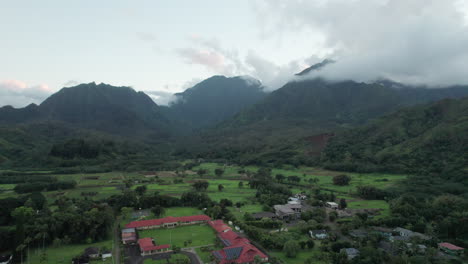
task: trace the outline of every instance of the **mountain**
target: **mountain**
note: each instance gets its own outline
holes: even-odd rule
[[[0,125],[13,124],[22,124],[34,122],[59,122],[75,128],[96,130],[115,135],[138,137],[147,136],[158,137],[162,137],[166,136],[168,128],[168,122],[164,117],[159,106],[154,103],[151,98],[142,92],[137,92],[128,87],[117,87],[105,84],[88,83],[68,88],[64,88],[52,95],[43,102],[39,106],[33,105],[20,109],[15,109],[11,107],[6,107],[0,108]]]
[[[266,94],[263,90],[260,81],[247,76],[241,76],[228,78],[224,76],[214,76],[203,81],[181,93],[176,94],[177,100],[168,107],[163,108],[165,115],[179,126],[181,130],[189,131],[192,129],[197,129],[214,125],[226,119],[231,117],[242,109],[250,106],[264,98]]]
[[[318,71],[320,70],[327,65],[335,62],[334,60],[326,59],[321,62],[313,65],[294,75],[299,76],[304,76],[311,72],[312,71]]]
[[[377,171],[420,173],[427,175],[431,173],[444,174],[451,178],[460,177],[458,182],[468,184],[467,178],[460,175],[461,171],[468,169],[468,116],[468,98],[461,99],[447,99],[428,104],[402,109],[394,113],[382,117],[364,126],[340,132],[330,140],[322,155],[322,162],[329,168],[351,171]]]
[[[200,135],[198,150],[203,154],[214,158],[239,157],[238,162],[255,163],[279,163],[284,162],[294,164],[313,161],[309,154],[319,154],[326,142],[317,142],[316,137],[325,140],[329,138],[328,133],[332,133],[364,124],[370,120],[395,111],[400,108],[447,98],[459,98],[463,96],[468,96],[468,87],[461,86],[436,89],[405,87],[395,87],[378,83],[360,83],[351,81],[339,82],[329,82],[318,79],[289,82],[257,103],[241,111],[231,118]]]

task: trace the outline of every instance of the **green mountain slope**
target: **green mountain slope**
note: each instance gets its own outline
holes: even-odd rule
[[[149,96],[141,92],[137,92],[128,87],[116,87],[105,84],[100,84],[90,83],[62,89],[48,98],[38,106],[33,105],[20,109],[14,109],[10,107],[6,107],[0,108],[0,124],[18,124],[43,122],[59,122],[78,129],[88,129],[100,131],[115,135],[134,137],[143,137],[162,138],[167,137],[168,126],[168,122],[162,114],[159,106],[154,103]]]
[[[242,109],[252,105],[262,99],[266,96],[259,81],[249,77],[235,77],[229,78],[222,76],[214,76],[203,81],[181,93],[175,95],[179,98],[168,107],[163,108],[165,114],[168,118],[179,126],[181,130],[186,131],[199,128],[211,126],[231,117]]]
[[[455,171],[461,171],[467,168],[468,160],[468,98],[458,99],[459,100],[448,99],[425,105],[404,109],[390,115],[380,118],[365,126],[341,132],[331,139],[322,156],[322,161],[327,167],[336,169],[362,171],[380,171],[423,173],[441,173]],[[456,177],[457,173],[451,176]]]

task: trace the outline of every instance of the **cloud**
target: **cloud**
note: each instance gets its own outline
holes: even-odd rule
[[[137,32],[136,34],[137,38],[145,42],[153,42],[157,40],[157,38],[154,34],[146,32]]]
[[[323,77],[333,80],[352,79],[358,81],[370,81],[380,78],[387,78],[404,83],[437,86],[468,83],[468,28],[466,24],[466,6],[455,0],[319,0],[313,1],[291,0],[286,1],[273,0],[269,1],[256,1],[257,5],[262,7],[258,18],[266,28],[274,28],[278,31],[295,32],[299,34],[306,31],[313,32],[325,39],[322,49],[329,49],[333,51],[331,58],[338,62],[328,66],[318,73]]]
[[[173,93],[162,91],[145,91],[145,93],[149,95],[152,100],[157,104],[160,105],[164,105],[166,106],[173,102],[177,100],[177,98]]]
[[[17,80],[4,80],[0,82],[0,106],[9,105],[16,107],[23,107],[33,103],[39,104],[50,95],[53,91],[46,84],[42,84],[31,86],[28,85],[24,82]]]
[[[185,49],[179,49],[178,54],[186,59],[186,62],[193,64],[197,64],[202,65],[208,68],[217,72],[226,72],[225,58],[223,55],[213,50],[199,50],[191,48],[187,48]]]
[[[217,39],[207,39],[193,33],[189,38],[192,48],[178,49],[177,52],[187,63],[192,64],[202,65],[216,74],[222,74],[228,76],[249,75],[260,80],[266,88],[266,90],[273,90],[279,88],[293,76],[293,74],[304,68],[304,59],[293,60],[289,63],[284,65],[278,65],[258,55],[254,50],[250,50],[245,56],[241,56],[236,49],[225,49]]]

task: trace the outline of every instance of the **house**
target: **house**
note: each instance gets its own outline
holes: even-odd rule
[[[359,256],[360,253],[358,249],[354,248],[342,248],[340,251],[340,252],[344,252],[347,256],[348,260],[350,260],[358,256]]]
[[[232,229],[221,220],[216,220],[212,221],[209,221],[208,224],[218,233],[226,232],[232,230]]]
[[[152,239],[150,238],[143,238],[138,240],[138,244],[140,249],[141,255],[142,256],[144,256],[156,254],[163,253],[171,251],[170,247],[172,247],[168,244],[160,245],[155,245]]]
[[[126,229],[122,229],[121,234],[122,239],[122,243],[125,245],[129,244],[133,244],[137,242],[137,236],[135,228],[124,228]]]
[[[99,248],[95,247],[89,247],[85,249],[83,256],[89,257],[91,259],[95,259],[99,258],[100,252]]]
[[[414,232],[410,230],[399,227],[396,228],[392,230],[400,236],[403,237],[412,238],[416,237],[421,239],[424,240],[429,240],[432,238],[430,237],[425,235],[417,232]]]
[[[300,204],[287,204],[283,205],[274,205],[275,212],[276,216],[280,219],[297,219],[300,215],[302,211],[302,205]]]
[[[135,221],[131,222],[124,227],[129,228],[134,228],[137,230],[147,229],[164,228],[168,228],[177,226],[182,225],[186,225],[201,224],[207,222],[212,219],[206,215],[196,215],[194,216],[173,217],[171,216],[167,217],[158,219],[145,220],[139,221]]]
[[[419,244],[414,245],[411,243],[406,243],[406,247],[413,253],[417,253],[424,254],[426,251],[427,247],[425,245]]]
[[[328,238],[328,232],[325,230],[310,230],[309,233],[311,237],[311,238],[320,239],[324,239]]]
[[[271,212],[259,212],[257,213],[253,213],[252,216],[255,220],[260,220],[264,218],[275,219],[277,218],[276,214]]]
[[[104,262],[105,260],[112,257],[112,255],[111,251],[104,251],[103,253],[102,251],[101,257]]]
[[[241,264],[246,263],[253,263],[256,258],[260,258],[264,262],[268,261],[268,257],[256,247],[249,243],[242,243],[244,244],[239,244],[228,247],[223,248],[222,250],[214,251],[211,253],[214,255],[216,263],[221,264],[228,264],[237,263]]]
[[[339,207],[339,205],[337,203],[333,202],[327,202],[326,201],[325,206],[330,208],[333,209],[338,209]]]
[[[220,240],[224,246],[228,247],[233,245],[245,243],[250,243],[248,239],[240,236],[236,233],[234,231],[230,230],[231,231],[223,232],[222,232],[217,235]]]
[[[235,232],[231,230],[226,230],[222,228],[214,228],[217,226],[222,226],[222,220],[218,220],[216,225],[211,225],[217,232],[218,237],[225,247],[221,250],[213,251],[212,253],[215,259],[216,263],[223,264],[228,264],[237,263],[241,264],[246,263],[253,263],[256,258],[260,258],[260,260],[264,262],[268,261],[268,256],[252,244],[249,239],[242,237]],[[209,222],[215,222],[214,220]]]
[[[76,257],[72,259],[72,264],[89,264],[90,260],[90,258],[86,256],[82,255],[83,256]]]
[[[390,238],[392,235],[393,234],[392,229],[383,227],[372,227],[372,230],[376,233],[381,235],[386,238]]]
[[[459,256],[463,254],[464,250],[464,248],[451,244],[452,243],[442,242],[444,243],[439,243],[438,246],[439,250],[440,250],[450,255],[457,256]]]
[[[363,238],[369,237],[368,236],[368,232],[364,230],[360,229],[355,229],[357,230],[351,230],[349,233],[350,236],[356,239]]]
[[[0,256],[0,264],[8,264],[12,263],[12,255],[4,255]]]

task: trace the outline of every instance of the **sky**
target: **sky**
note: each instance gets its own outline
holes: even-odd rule
[[[52,93],[62,88],[90,82],[102,82],[118,86],[130,86],[139,91],[146,91],[158,104],[166,104],[173,98],[172,94],[184,90],[213,75],[248,75],[261,80],[267,90],[277,89],[303,69],[326,58],[338,61],[319,74],[332,80],[353,79],[360,81],[370,81],[377,78],[390,78],[400,82],[438,86],[468,82],[468,0],[240,0],[234,1],[194,0],[137,0],[133,1],[107,0],[64,1],[60,0],[32,0],[16,1],[0,0],[0,105],[23,107],[31,103],[39,103]]]

